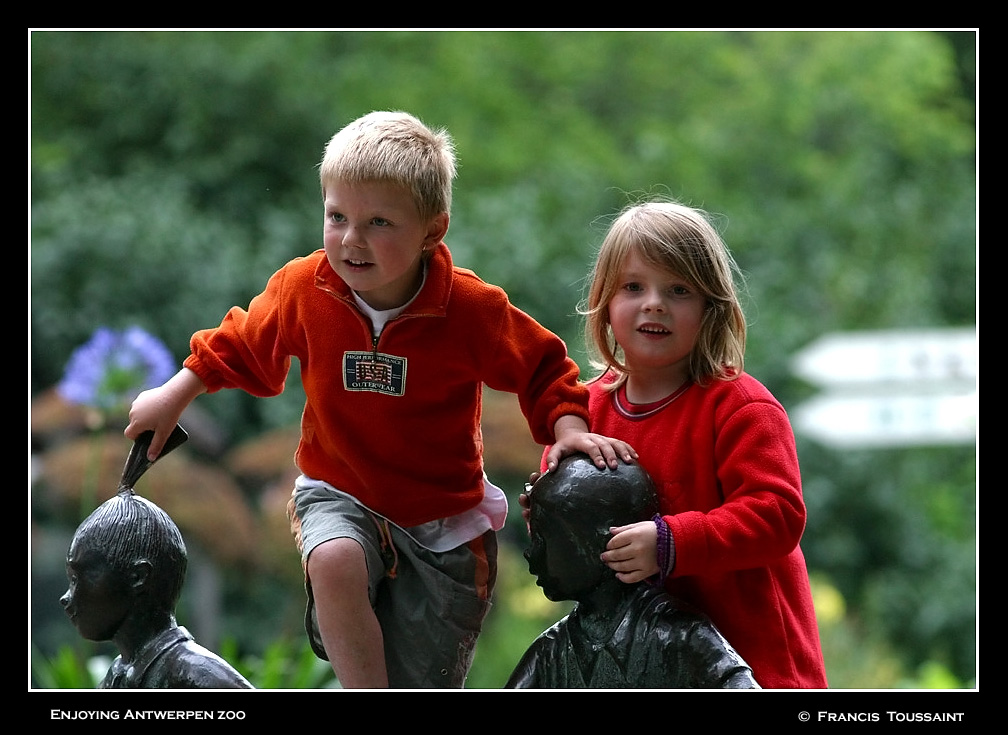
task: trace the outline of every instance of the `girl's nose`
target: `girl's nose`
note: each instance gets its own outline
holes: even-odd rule
[[[643,309],[648,312],[664,310],[664,303],[660,295],[655,292],[647,292],[647,293],[643,301]]]

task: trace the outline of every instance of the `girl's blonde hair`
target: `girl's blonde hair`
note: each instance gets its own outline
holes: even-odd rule
[[[685,279],[705,298],[706,304],[697,341],[690,355],[689,378],[700,385],[713,379],[732,380],[744,370],[746,324],[737,289],[742,285],[741,272],[724,242],[704,211],[673,202],[652,201],[633,205],[624,210],[612,224],[601,246],[591,273],[588,295],[578,311],[586,317],[585,335],[594,366],[603,372],[612,371],[618,379],[608,387],[614,388],[625,382],[628,371],[622,349],[615,341],[609,320],[608,306],[619,286],[620,272],[630,252],[635,251],[649,264]]]
[[[404,112],[375,111],[355,120],[336,133],[327,144],[320,166],[320,180],[324,197],[326,184],[332,182],[359,183],[373,181],[389,182],[403,186],[410,191],[422,218],[429,219],[441,213],[451,213],[452,187],[456,172],[456,161],[453,141],[446,130],[429,128],[414,116]]]

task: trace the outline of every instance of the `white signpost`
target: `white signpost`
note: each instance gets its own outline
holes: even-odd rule
[[[977,336],[975,328],[836,333],[825,336],[797,353],[791,366],[796,375],[823,388],[824,392],[790,410],[795,430],[828,445],[844,448],[862,448],[925,445],[967,444],[976,442],[977,422]]]

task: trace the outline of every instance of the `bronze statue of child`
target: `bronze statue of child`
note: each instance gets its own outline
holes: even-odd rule
[[[146,467],[131,470],[128,462],[124,480],[116,495],[103,503],[79,525],[69,547],[66,565],[69,587],[59,601],[79,633],[90,641],[112,640],[121,652],[98,687],[104,689],[253,689],[252,685],[220,656],[196,643],[190,633],[176,623],[175,608],[183,585],[187,564],[187,552],[181,533],[168,514],[157,505],[135,493],[126,475],[131,472],[137,477]]]
[[[706,616],[683,605],[657,585],[644,582],[625,584],[600,559],[613,528],[652,518],[659,508],[652,480],[638,464],[621,464],[617,469],[599,469],[586,457],[574,454],[562,460],[557,468],[541,475],[527,491],[530,545],[525,554],[530,569],[548,599],[577,601],[572,611],[533,641],[508,680],[506,688],[619,688],[760,689],[749,667]]]

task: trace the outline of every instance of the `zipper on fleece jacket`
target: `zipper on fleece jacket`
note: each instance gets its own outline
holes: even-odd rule
[[[372,353],[375,360],[377,360],[379,342],[381,338],[390,326],[396,323],[413,318],[431,317],[436,315],[425,313],[415,313],[403,312],[386,322],[377,335],[373,331],[373,326],[365,315],[354,305],[354,309],[364,323],[368,331],[371,335],[372,349]]]
[[[424,313],[414,313],[404,312],[389,320],[385,324],[379,332],[375,335],[373,325],[365,313],[363,313],[355,301],[346,298],[334,290],[327,288],[323,290],[327,290],[333,297],[347,306],[357,317],[364,327],[371,340],[372,354],[374,359],[377,360],[379,342],[387,327],[392,324],[409,318],[431,316],[435,316],[434,314]]]

